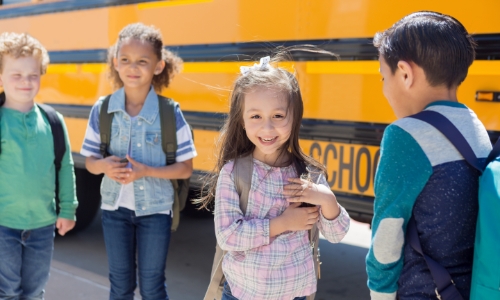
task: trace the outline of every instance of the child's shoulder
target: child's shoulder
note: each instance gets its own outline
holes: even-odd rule
[[[230,160],[224,164],[222,168],[221,169],[221,173],[231,174],[233,172],[235,160],[233,159],[234,160]]]

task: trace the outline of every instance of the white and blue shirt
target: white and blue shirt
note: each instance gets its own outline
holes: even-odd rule
[[[158,101],[158,97],[153,88],[149,92],[140,113],[132,119],[125,110],[125,95],[123,87],[111,95],[108,108],[108,113],[114,113],[111,129],[111,139],[108,151],[112,156],[125,157],[127,153],[134,159],[149,166],[159,167],[166,165],[166,156],[162,148],[162,141]],[[171,210],[174,197],[174,191],[170,180],[150,177],[141,178],[129,184],[134,188],[127,187],[105,176],[101,185],[102,208],[112,210],[122,206],[128,208],[134,208],[137,216],[159,213],[166,213]],[[104,97],[101,97],[94,105],[91,111],[84,141],[80,153],[87,157],[102,158],[99,148],[101,143],[99,125],[99,114]],[[175,110],[176,122],[177,142],[176,163],[191,159],[197,155],[192,137],[190,128],[186,122],[180,109],[177,105]]]

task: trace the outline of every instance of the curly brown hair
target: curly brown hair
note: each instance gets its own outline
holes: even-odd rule
[[[0,73],[3,69],[3,56],[8,55],[12,56],[15,58],[31,56],[36,57],[40,62],[40,70],[42,75],[46,73],[46,70],[49,63],[49,57],[47,51],[43,45],[36,39],[25,33],[21,33],[5,32],[0,35]]]
[[[176,75],[181,71],[183,62],[181,58],[176,55],[172,52],[164,48],[161,32],[153,26],[148,26],[141,23],[136,23],[125,26],[120,32],[117,42],[108,49],[108,61],[109,77],[115,88],[120,88],[124,85],[113,65],[113,60],[118,54],[120,48],[124,40],[134,39],[151,44],[157,57],[165,62],[165,67],[161,73],[153,76],[152,84],[156,92],[161,92],[162,88],[167,88],[174,77]]]

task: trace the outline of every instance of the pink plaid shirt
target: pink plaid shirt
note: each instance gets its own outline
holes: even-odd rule
[[[289,204],[282,194],[284,185],[288,183],[287,179],[297,177],[295,169],[291,166],[281,168],[273,167],[254,159],[254,169],[246,214],[244,217],[239,205],[239,197],[237,193],[232,172],[233,166],[233,161],[226,164],[221,171],[218,179],[215,203],[215,231],[218,243],[222,249],[228,251],[224,258],[222,268],[234,296],[240,300],[275,299],[291,300],[296,297],[308,296],[316,291],[317,282],[314,267],[313,259],[307,231],[286,232],[276,237],[270,239],[270,220],[282,214]],[[335,220],[326,220],[321,213],[318,227],[327,240],[333,243],[340,242],[349,229],[350,219],[344,208],[340,207],[342,212]],[[328,186],[325,177],[321,176],[319,183]]]

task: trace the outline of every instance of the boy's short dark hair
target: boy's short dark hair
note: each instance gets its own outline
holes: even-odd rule
[[[445,85],[450,88],[460,85],[466,78],[469,67],[475,59],[475,42],[461,23],[453,17],[436,12],[420,11],[406,16],[384,32],[377,33],[374,38],[374,44],[378,49],[379,53],[385,60],[394,75],[398,61],[410,61],[418,65],[424,70],[427,80],[431,86]]]

